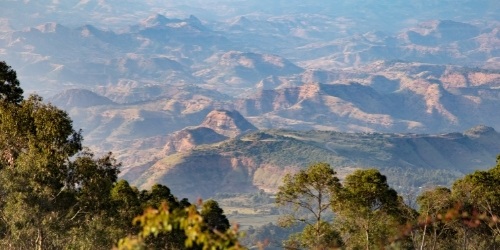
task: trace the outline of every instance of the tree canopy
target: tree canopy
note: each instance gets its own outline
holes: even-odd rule
[[[339,247],[342,243],[332,226],[325,219],[325,215],[330,209],[333,197],[336,196],[340,186],[339,180],[336,176],[336,172],[327,163],[317,163],[309,166],[306,170],[302,170],[293,175],[289,174],[284,177],[283,184],[279,189],[276,199],[276,203],[280,206],[288,206],[292,209],[289,214],[281,218],[282,225],[289,226],[298,222],[306,224],[306,228],[300,233],[291,238],[287,245],[297,245],[301,247],[308,246],[315,249],[326,249],[334,247]]]
[[[399,232],[399,226],[406,223],[405,213],[407,209],[401,197],[399,197],[396,191],[387,185],[387,178],[377,170],[373,169],[357,170],[347,176],[343,183],[342,189],[332,204],[333,209],[336,214],[336,224],[348,244],[354,248],[358,247],[368,249],[378,245],[389,245],[390,239],[398,236]]]
[[[7,65],[5,61],[0,61],[0,101],[10,103],[19,104],[23,99],[23,91],[21,87],[15,71],[8,65]]]

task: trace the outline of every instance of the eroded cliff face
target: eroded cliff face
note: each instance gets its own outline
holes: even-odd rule
[[[257,130],[257,128],[247,121],[238,111],[218,110],[214,110],[207,115],[205,119],[199,127],[204,127],[209,128],[222,135],[229,137],[234,137],[244,133],[252,131]]]
[[[186,152],[198,146],[206,144],[211,144],[223,141],[229,138],[233,138],[244,133],[247,133],[258,129],[250,123],[238,112],[218,109],[220,110],[214,110],[208,113],[201,124],[197,126],[188,127],[175,132],[168,136],[167,135],[166,143],[161,153],[164,156],[180,152]]]

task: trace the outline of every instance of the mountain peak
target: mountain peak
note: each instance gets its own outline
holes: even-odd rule
[[[479,137],[489,135],[497,132],[495,130],[494,128],[483,125],[478,125],[476,126],[471,128],[465,131],[464,134],[470,137]]]
[[[103,96],[97,94],[89,90],[81,89],[68,89],[50,98],[49,97],[49,101],[55,105],[63,108],[82,107],[88,107],[102,105],[108,105],[115,104],[111,100]]]
[[[234,137],[243,133],[244,133],[258,129],[245,119],[238,111],[234,111],[224,110],[218,109],[220,110],[214,110],[210,112],[200,126],[210,128],[220,134],[230,137]]]
[[[188,19],[191,24],[197,24],[201,25],[201,21],[195,16],[194,15],[190,15]]]
[[[57,23],[53,22],[47,22],[47,23],[37,26],[36,29],[43,33],[56,33],[60,31],[67,30],[68,30],[67,28]]]
[[[213,130],[209,128],[205,127],[189,127],[176,132],[169,136],[163,150],[164,155],[168,155],[177,152],[184,152],[189,150],[197,146],[204,144],[210,144],[219,142],[228,138],[217,133]]]
[[[147,27],[162,26],[167,24],[172,20],[160,14],[156,14],[151,16],[141,21],[141,25],[145,26],[143,27]]]

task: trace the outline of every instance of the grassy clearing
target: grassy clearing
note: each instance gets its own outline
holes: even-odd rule
[[[275,205],[273,196],[271,194],[262,191],[251,194],[218,194],[213,199],[217,200],[217,201],[232,224],[238,224],[243,230],[250,226],[257,227],[270,223],[268,222],[276,223],[279,216]]]
[[[251,214],[239,214],[237,215],[229,215],[227,216],[232,226],[233,225],[238,224],[241,229],[243,230],[247,229],[251,226],[255,228],[268,224],[270,222],[276,224],[276,223],[278,219],[279,215],[273,215]]]

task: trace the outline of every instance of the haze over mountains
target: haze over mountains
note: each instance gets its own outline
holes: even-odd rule
[[[498,1],[336,1],[197,1],[168,2],[156,0],[138,1],[78,1],[25,1],[9,0],[0,3],[3,13],[0,22],[0,60],[4,60],[17,71],[24,89],[28,92],[37,92],[59,107],[66,109],[78,127],[83,128],[86,143],[99,150],[112,150],[125,162],[125,176],[130,179],[142,178],[141,184],[161,179],[166,165],[157,162],[165,157],[189,158],[190,153],[214,143],[233,144],[241,134],[260,129],[322,130],[349,132],[418,133],[444,134],[465,131],[480,124],[488,126],[495,137],[500,128],[500,5]],[[441,160],[464,150],[458,149],[433,159],[419,161],[403,160],[421,168],[449,169],[454,164]],[[489,153],[468,154],[456,171],[472,171],[471,164],[481,156],[490,157],[500,151],[499,144],[486,143]],[[368,160],[351,152],[347,156],[360,164],[342,162],[343,166],[358,167],[383,166],[382,162]],[[228,166],[261,169],[254,159],[233,157]],[[468,135],[435,137],[445,141],[476,140]],[[218,155],[199,159],[221,162],[229,158]],[[292,168],[309,163],[302,161],[284,166]],[[389,151],[397,158],[406,153]],[[169,168],[176,169],[169,159]],[[347,134],[358,138],[361,134]],[[400,138],[413,138],[408,134]],[[478,168],[488,167],[478,163]]]

